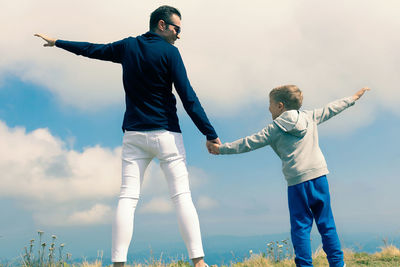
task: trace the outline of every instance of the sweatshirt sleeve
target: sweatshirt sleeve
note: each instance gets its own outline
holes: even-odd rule
[[[355,104],[355,100],[351,97],[347,97],[335,101],[328,104],[324,107],[319,109],[315,109],[313,112],[313,119],[319,124],[329,119],[338,114],[349,107]]]
[[[253,150],[258,149],[271,144],[273,136],[272,132],[274,128],[273,124],[269,124],[268,126],[264,128],[259,132],[247,137],[239,139],[235,141],[230,143],[226,143],[222,144],[219,148],[220,154],[238,154],[252,151]]]
[[[58,47],[64,49],[77,55],[81,55],[90,58],[102,60],[109,61],[116,63],[122,63],[122,57],[125,45],[125,39],[119,41],[107,44],[97,44],[86,42],[80,42],[61,40],[57,40],[55,44]]]
[[[218,136],[216,132],[210,122],[202,106],[201,105],[199,100],[188,79],[186,70],[182,59],[178,50],[175,47],[171,60],[172,79],[176,90],[181,100],[185,110],[201,133],[205,135],[208,140],[212,140],[217,138]]]

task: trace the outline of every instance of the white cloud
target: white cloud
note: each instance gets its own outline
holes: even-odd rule
[[[152,161],[146,171],[142,187],[141,195],[143,196],[141,207],[138,207],[138,211],[142,213],[157,213],[161,214],[166,213],[171,213],[173,210],[172,202],[169,196],[168,187],[165,177],[158,163]],[[208,175],[202,170],[192,166],[188,166],[190,186],[191,191],[198,190],[208,182]],[[202,208],[208,209],[214,204],[211,199],[200,197],[199,200],[200,201]]]
[[[106,203],[112,200],[116,201],[119,190],[121,173],[120,147],[112,150],[98,146],[84,148],[81,152],[70,149],[64,141],[52,135],[48,129],[37,129],[29,133],[22,127],[9,128],[4,122],[0,121],[0,169],[2,174],[0,181],[0,194],[2,198],[13,198],[25,209],[31,212],[34,219],[41,224],[52,225],[64,225],[108,223],[111,209]],[[172,207],[168,192],[168,187],[163,174],[158,164],[152,161],[145,175],[142,192],[145,197],[140,211],[144,213],[168,213],[172,211]],[[190,177],[192,188],[196,188],[207,182],[207,177],[203,170],[193,167],[189,167]]]
[[[68,224],[78,224],[76,225],[87,224],[108,223],[111,221],[112,214],[111,211],[111,207],[105,205],[99,204],[94,205],[90,210],[81,211],[71,214],[67,220]]]
[[[109,205],[99,204],[100,203],[85,207],[85,204],[80,202],[66,203],[54,205],[50,203],[34,201],[33,203],[22,203],[26,210],[32,211],[32,215],[36,223],[41,225],[64,226],[85,225],[104,224],[110,224],[114,214],[111,207]]]
[[[85,148],[82,152],[67,149],[65,143],[56,137],[52,136],[48,129],[38,129],[27,134],[23,128],[10,129],[0,120],[0,168],[2,172],[0,191],[1,195],[7,197],[22,197],[37,200],[51,199],[52,201],[61,203],[73,200],[96,199],[113,197],[118,192],[120,180],[120,147],[112,150],[97,146]]]
[[[168,196],[168,186],[166,180],[162,171],[159,165],[154,161],[152,161],[149,165],[145,173],[145,174],[141,190],[141,195],[145,196],[152,195],[163,195]]]
[[[164,174],[161,169],[158,163],[152,161],[149,165],[147,169],[145,174],[141,193],[143,196],[150,195],[164,195],[169,196],[167,183]],[[189,174],[189,178],[190,186],[191,190],[195,190],[200,187],[204,185],[208,182],[208,176],[205,171],[196,167],[192,166],[187,166]]]
[[[166,197],[154,197],[149,201],[144,203],[138,210],[141,213],[147,213],[160,214],[169,213],[173,212],[173,207],[172,203],[170,199]],[[207,196],[200,196],[195,202],[195,206],[200,209],[205,210],[209,210],[218,207],[218,202],[215,200]]]
[[[183,55],[191,81],[207,110],[218,116],[230,116],[255,102],[266,101],[268,90],[277,85],[287,83],[297,83],[305,92],[305,103],[313,107],[352,93],[357,89],[366,85],[375,89],[370,95],[373,101],[363,104],[362,111],[374,110],[377,105],[381,105],[400,115],[398,102],[400,98],[398,69],[400,36],[396,34],[400,21],[397,11],[400,6],[398,1],[343,1],[264,1],[258,0],[250,2],[236,1],[223,1],[218,3],[208,0],[202,2],[177,0],[171,3],[182,11],[183,38],[177,44]],[[67,104],[90,110],[121,102],[123,94],[120,69],[119,65],[85,59],[58,49],[43,48],[40,40],[33,37],[34,32],[42,32],[58,38],[105,43],[120,39],[129,35],[136,36],[148,30],[149,13],[162,3],[122,1],[117,5],[104,1],[97,2],[94,7],[91,3],[74,0],[64,3],[42,0],[33,2],[20,0],[0,4],[3,15],[0,19],[1,24],[14,26],[4,28],[3,34],[8,40],[0,44],[0,49],[7,52],[0,60],[0,77],[10,72],[25,80],[45,86]]]
[[[196,203],[198,208],[204,210],[212,209],[218,206],[218,202],[215,200],[207,196],[202,196],[198,198]]]
[[[9,128],[0,120],[0,169],[2,174],[0,181],[0,195],[4,198],[16,199],[21,205],[32,212],[36,221],[48,224],[78,224],[101,223],[109,209],[105,204],[99,203],[116,197],[120,183],[120,147],[113,150],[97,146],[86,148],[81,152],[68,149],[63,141],[51,134],[48,129],[38,129],[28,133],[22,127]],[[90,208],[82,203],[92,203]],[[84,210],[76,210],[77,207]]]
[[[173,211],[173,206],[172,208],[171,200],[159,197],[155,197],[150,201],[144,204],[143,205],[140,209],[140,212],[143,213],[169,213]]]

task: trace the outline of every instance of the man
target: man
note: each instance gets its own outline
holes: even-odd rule
[[[154,157],[158,158],[168,183],[170,195],[177,213],[179,227],[190,257],[196,267],[201,267],[205,266],[200,230],[197,212],[192,202],[185,159],[185,152],[177,115],[176,100],[172,92],[173,83],[186,111],[197,127],[207,138],[207,148],[213,143],[221,143],[214,129],[210,123],[198,99],[189,82],[184,65],[178,50],[173,44],[180,37],[181,25],[181,14],[177,9],[169,6],[162,6],[152,12],[150,20],[150,31],[140,36],[127,38],[110,44],[96,44],[84,42],[75,42],[53,39],[41,34],[34,34],[47,42],[43,46],[56,46],[79,55],[121,64],[123,69],[123,82],[125,93],[126,109],[122,128],[124,132],[122,155],[122,183],[116,215],[113,225],[112,260],[115,266],[123,266],[127,258],[127,254],[133,231],[134,212],[140,195],[140,189],[147,166]]]

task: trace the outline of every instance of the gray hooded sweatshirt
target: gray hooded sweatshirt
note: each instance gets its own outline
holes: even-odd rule
[[[349,107],[355,104],[353,97],[348,97],[330,103],[323,108],[310,111],[289,110],[284,112],[270,124],[259,132],[250,136],[240,139],[231,143],[226,143],[220,146],[220,154],[235,154],[248,152],[265,146],[270,145],[282,161],[282,171],[289,186],[298,184],[325,175],[329,173],[325,159],[319,147],[317,125],[329,119]]]

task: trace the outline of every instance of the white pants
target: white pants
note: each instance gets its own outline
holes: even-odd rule
[[[115,218],[113,223],[112,238],[112,262],[126,262],[127,258],[128,248],[133,234],[134,216],[135,209],[140,196],[140,191],[145,171],[151,161],[154,157],[158,158],[160,162],[160,166],[166,177],[169,189],[170,196],[176,211],[178,219],[179,229],[188,251],[190,259],[204,257],[199,222],[197,213],[192,201],[185,158],[185,151],[183,143],[182,134],[171,132],[164,130],[142,132],[130,131],[126,131],[123,138],[122,161],[122,182],[119,200]]]

